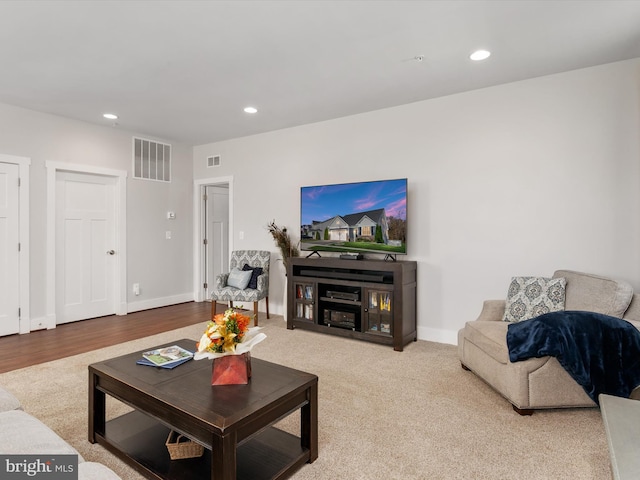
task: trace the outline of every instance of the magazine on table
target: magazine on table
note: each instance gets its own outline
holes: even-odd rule
[[[149,360],[145,359],[146,358],[142,358],[136,361],[136,363],[140,365],[150,366],[168,369],[172,369],[192,359],[193,358],[185,358],[185,359],[170,363],[171,364],[158,365]]]
[[[193,358],[194,353],[176,345],[171,346],[149,351],[143,353],[143,359],[138,361],[139,364],[157,366],[165,368],[171,368],[190,360]]]

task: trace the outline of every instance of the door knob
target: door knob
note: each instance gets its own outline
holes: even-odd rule
[[[111,250],[107,251],[107,254],[112,255],[116,254],[115,253],[115,251],[114,250]]]

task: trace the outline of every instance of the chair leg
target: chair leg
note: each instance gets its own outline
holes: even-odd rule
[[[213,320],[214,317],[216,313],[216,305],[217,305],[215,300],[212,300],[211,305],[211,319]]]
[[[254,326],[258,326],[258,303],[256,300],[254,303]]]
[[[269,313],[269,306],[268,297],[269,296],[265,297],[266,307],[266,318],[268,319],[270,318]]]
[[[233,301],[229,301],[229,308],[232,309],[233,309]]]

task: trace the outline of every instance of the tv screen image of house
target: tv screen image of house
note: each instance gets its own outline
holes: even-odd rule
[[[407,179],[373,181],[301,187],[301,249],[308,251],[323,251],[385,254],[389,255],[406,254],[406,226]]]

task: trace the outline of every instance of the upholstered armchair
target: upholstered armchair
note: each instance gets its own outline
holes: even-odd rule
[[[254,325],[258,326],[258,300],[266,299],[266,318],[269,319],[269,311],[268,300],[270,251],[248,250],[232,251],[229,266],[230,272],[217,276],[215,286],[211,294],[211,317],[215,315],[217,302],[229,302],[229,306],[233,309],[233,302],[253,302],[254,308]]]
[[[477,320],[467,322],[458,335],[458,349],[462,367],[466,370],[470,370],[492,387],[512,404],[514,410],[522,415],[529,415],[538,409],[578,407],[595,407],[596,405],[581,386],[570,376],[555,357],[545,356],[511,363],[507,341],[508,321],[503,321],[506,304],[505,300],[486,300]],[[564,278],[566,282],[565,310],[594,312],[624,319],[640,330],[640,294],[633,294],[632,286],[625,282],[580,272],[559,269],[553,274],[554,279]]]

